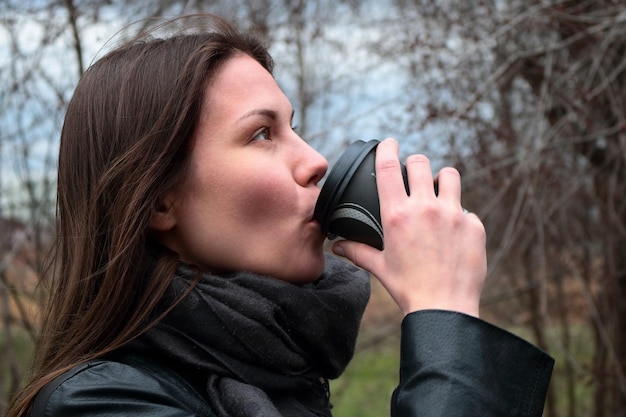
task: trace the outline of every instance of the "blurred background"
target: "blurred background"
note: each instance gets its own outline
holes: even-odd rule
[[[483,218],[488,233],[489,273],[482,301],[482,317],[535,342],[557,359],[544,416],[626,416],[626,4],[621,0],[568,1],[546,0],[223,0],[0,0],[0,415],[5,412],[9,395],[27,378],[29,355],[38,334],[38,308],[41,304],[41,265],[54,232],[56,162],[58,143],[65,107],[82,72],[116,43],[120,29],[129,34],[160,18],[198,12],[212,12],[262,32],[277,63],[276,78],[296,108],[295,122],[302,136],[332,162],[354,140],[395,136],[400,142],[402,157],[421,152],[432,158],[434,171],[447,164],[457,167],[463,176],[463,205]],[[374,280],[373,295],[364,319],[356,357],[341,379],[331,382],[335,416],[389,416],[389,397],[397,382],[400,313]]]

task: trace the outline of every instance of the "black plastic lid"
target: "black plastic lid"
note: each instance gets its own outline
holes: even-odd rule
[[[334,210],[353,175],[370,151],[378,145],[379,141],[374,139],[367,142],[360,140],[353,142],[344,152],[331,170],[323,186],[316,204],[314,212],[314,217],[320,224],[321,229],[324,234],[328,234],[331,215]]]

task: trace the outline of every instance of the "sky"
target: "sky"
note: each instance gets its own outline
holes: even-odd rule
[[[332,163],[349,143],[355,140],[383,139],[388,136],[394,136],[401,141],[401,158],[426,146],[436,160],[438,148],[433,147],[433,139],[439,135],[438,128],[407,134],[400,129],[394,130],[393,118],[400,118],[407,99],[420,95],[413,92],[409,95],[402,89],[405,81],[401,68],[404,63],[391,61],[384,63],[374,62],[364,42],[386,36],[373,26],[364,28],[346,20],[340,20],[338,24],[324,28],[329,42],[320,44],[311,44],[307,50],[308,58],[317,64],[306,70],[312,75],[310,81],[318,94],[316,105],[311,109],[306,139]],[[77,80],[71,39],[69,31],[61,34],[52,45],[42,50],[37,49],[44,32],[41,22],[47,22],[50,16],[37,16],[36,20],[28,16],[11,16],[19,21],[18,46],[30,57],[30,61],[10,65],[10,39],[4,27],[0,24],[0,74],[4,79],[6,69],[12,67],[16,71],[25,71],[31,64],[43,67],[46,79],[29,85],[34,98],[23,107],[17,107],[15,97],[5,93],[0,101],[1,108],[0,121],[1,137],[13,136],[17,129],[28,130],[30,155],[27,161],[28,172],[20,156],[21,148],[12,143],[0,142],[0,207],[7,205],[9,199],[18,200],[19,181],[27,172],[35,177],[55,174],[49,167],[54,166],[62,121],[62,112],[55,119],[43,104],[53,102],[59,90],[67,101]],[[82,34],[86,66],[113,44],[109,41],[124,25],[114,9],[104,9],[102,23],[85,26]],[[298,114],[293,74],[289,70],[295,55],[280,42],[275,42],[270,50],[277,64],[275,74],[278,82],[292,100]],[[449,50],[457,50],[461,47],[458,38],[451,37],[448,41]],[[341,51],[333,49],[333,40],[349,43],[349,47]],[[435,71],[422,77],[425,84],[430,77],[442,76]],[[277,38],[290,36],[278,33]],[[328,82],[330,73],[331,85],[321,84]],[[48,88],[51,83],[58,91]]]

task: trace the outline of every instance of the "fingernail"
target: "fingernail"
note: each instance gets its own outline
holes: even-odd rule
[[[333,245],[332,249],[335,254],[341,256],[345,256],[345,252],[343,248],[340,245],[336,244],[334,245]]]

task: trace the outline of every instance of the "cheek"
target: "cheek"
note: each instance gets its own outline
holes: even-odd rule
[[[225,204],[230,212],[236,214],[239,221],[259,227],[263,227],[269,220],[284,218],[287,214],[295,212],[296,203],[295,189],[291,183],[286,181],[286,177],[252,174],[244,174],[236,178],[232,177],[222,189],[222,195],[226,197]]]
[[[289,187],[275,179],[265,177],[251,179],[242,190],[239,204],[251,221],[262,220],[266,221],[275,218],[282,218],[287,214],[294,211],[296,198],[293,192],[293,187]]]

